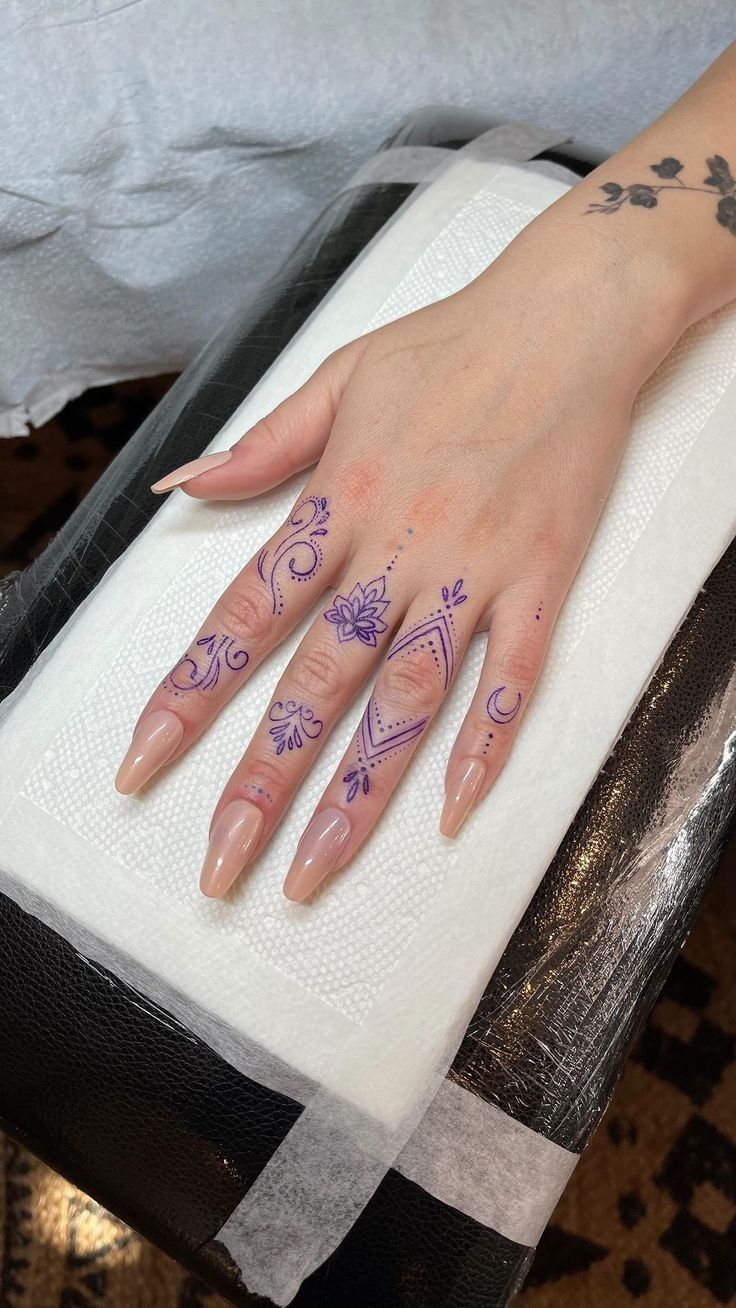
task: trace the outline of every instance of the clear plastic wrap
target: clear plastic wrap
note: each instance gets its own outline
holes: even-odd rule
[[[440,1124],[426,1113],[445,1067],[433,1066],[425,1097],[386,1134],[361,1136],[351,1115],[344,1146],[354,1172],[366,1171],[366,1186],[338,1216],[346,1249],[375,1218],[394,1172],[500,1235],[488,1257],[497,1263],[487,1301],[502,1304],[526,1264],[538,1225],[545,1166],[555,1177],[544,1197],[548,1210],[600,1114],[636,1026],[656,994],[708,880],[735,797],[731,748],[734,632],[733,579],[736,566],[732,548],[714,573],[670,647],[501,958],[468,1026],[472,1004],[449,1044],[468,1030],[448,1074],[461,1096],[442,1090],[465,1113],[488,1108],[470,1125],[463,1119],[438,1168]],[[0,664],[6,692],[45,663],[38,655],[146,522],[154,508],[146,489],[158,472],[206,448],[262,369],[291,338],[327,287],[412,189],[410,184],[374,180],[344,192],[285,270],[279,288],[223,332],[183,376],[37,565],[5,588],[0,624]],[[461,1139],[474,1139],[485,1131],[484,1151],[508,1143],[509,1166],[489,1176],[485,1207],[449,1178],[449,1155]],[[339,1138],[341,1127],[333,1092],[310,1120]],[[245,1211],[256,1217],[246,1243],[266,1249],[258,1234],[259,1179],[251,1181]],[[296,1302],[341,1302],[328,1291],[314,1300],[322,1269],[309,1275]],[[536,1226],[511,1221],[511,1192],[525,1213],[534,1208]],[[438,1273],[427,1304],[450,1302],[446,1283]],[[414,1032],[403,1029],[404,1056],[414,1037],[421,1046],[422,1014]],[[238,1225],[235,1215],[211,1227],[213,1238]],[[280,1206],[284,1199],[283,1178],[270,1165]],[[468,1270],[454,1265],[445,1275],[459,1285]],[[310,1087],[289,1086],[301,1103],[310,1102]],[[234,1064],[254,1077],[255,1065],[232,1054]],[[369,1281],[354,1302],[375,1302]],[[316,1174],[306,1151],[307,1193]],[[104,957],[114,973],[127,975],[112,956]],[[155,999],[152,988],[141,974],[136,981]],[[403,1302],[395,1288],[382,1302]],[[174,996],[166,1006],[182,1020]]]
[[[631,1042],[656,997],[697,914],[733,820],[736,795],[736,545],[732,544],[711,574],[652,677],[614,751],[590,791],[482,998],[453,1066],[450,1076],[568,1149],[580,1151],[588,1141],[606,1107]]]

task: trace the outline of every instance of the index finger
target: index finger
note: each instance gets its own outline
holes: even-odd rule
[[[288,520],[228,586],[186,650],[149,699],[135,727],[131,743],[115,779],[116,790],[125,795],[137,792],[159,769],[185,753],[268,654],[289,633],[341,570],[348,540],[334,532],[327,498],[307,493],[294,508]]]

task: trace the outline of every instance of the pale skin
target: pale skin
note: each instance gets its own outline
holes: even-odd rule
[[[219,598],[187,651],[144,707],[116,785],[129,794],[189,749],[261,662],[308,613],[314,617],[214,811],[201,885],[205,895],[222,896],[264,849],[334,725],[374,677],[371,702],[298,847],[284,887],[288,898],[305,901],[328,876],[344,870],[378,822],[405,771],[444,700],[474,632],[489,633],[481,677],[449,757],[440,831],[451,838],[491,789],[508,756],[539,676],[556,618],[595,528],[628,436],[633,403],[643,384],[688,325],[736,296],[736,247],[728,164],[736,168],[736,46],[731,46],[687,93],[655,123],[525,228],[486,272],[462,292],[357,340],[330,356],[306,384],[240,439],[231,451],[176,471],[154,489],[180,488],[195,499],[249,500],[304,470],[312,469],[288,520]]]

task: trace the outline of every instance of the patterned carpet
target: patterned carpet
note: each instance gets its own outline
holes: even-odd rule
[[[577,1169],[541,1243],[518,1308],[628,1308],[635,1303],[658,1308],[692,1308],[736,1304],[736,842],[731,845],[701,916],[630,1058],[602,1126]],[[11,1140],[0,1136],[0,1308],[219,1308],[223,1301]],[[27,439],[0,441],[0,574],[25,566],[58,528],[172,379],[161,378],[97,389],[69,406],[59,418]]]

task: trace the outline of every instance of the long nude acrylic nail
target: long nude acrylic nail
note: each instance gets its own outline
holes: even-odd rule
[[[141,788],[163,764],[169,760],[181,741],[184,731],[183,723],[172,712],[158,711],[150,714],[141,721],[134,734],[127,752],[121,764],[114,783],[115,787],[121,794],[131,795]]]
[[[284,883],[283,892],[288,899],[299,902],[307,898],[335,867],[343,848],[351,833],[351,826],[345,814],[336,808],[327,808],[316,813],[300,840],[294,860]]]
[[[254,804],[241,800],[229,803],[220,815],[212,831],[200,878],[200,889],[206,896],[218,898],[224,895],[250,860],[262,832],[264,820],[262,811]]]
[[[486,765],[478,759],[464,759],[451,771],[446,789],[446,797],[440,821],[440,832],[448,838],[456,834],[473,807],[486,777]]]
[[[162,494],[187,482],[206,472],[223,465],[232,458],[232,450],[227,450],[206,455],[180,466],[152,485],[150,488],[153,493]]]

